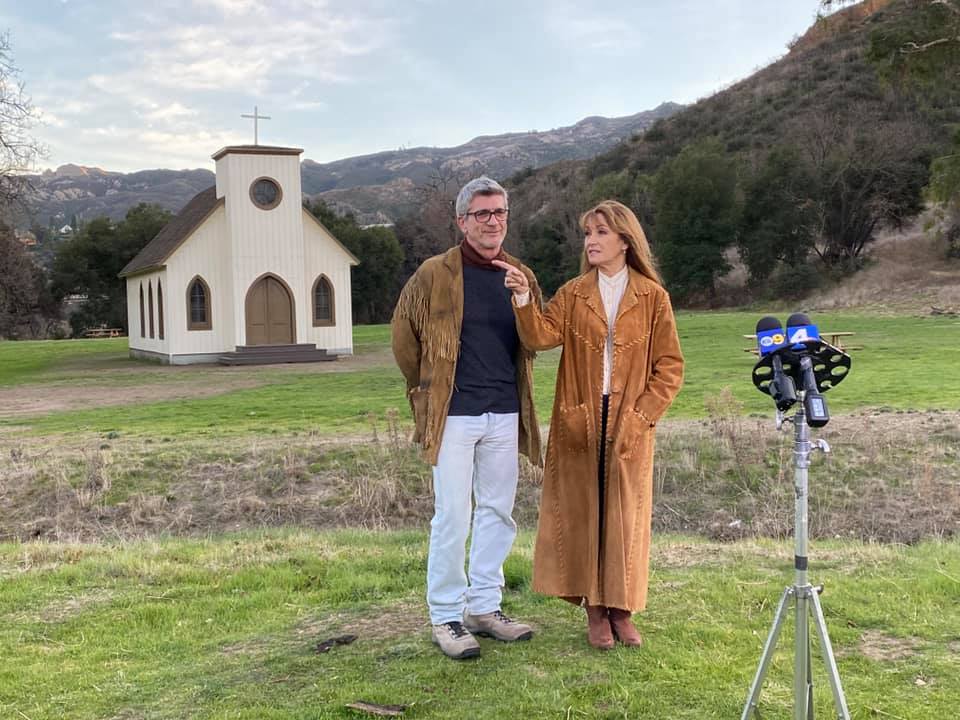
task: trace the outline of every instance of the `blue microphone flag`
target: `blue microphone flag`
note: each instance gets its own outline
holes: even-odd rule
[[[819,330],[805,313],[795,313],[788,318],[786,331],[787,337],[787,343],[793,345],[803,344],[809,342],[818,342],[820,338]]]
[[[762,357],[778,350],[785,346],[786,342],[786,337],[779,321],[775,318],[771,316],[765,316],[758,321],[756,328],[756,335],[759,355]]]

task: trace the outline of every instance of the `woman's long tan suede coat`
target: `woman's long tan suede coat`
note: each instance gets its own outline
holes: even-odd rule
[[[515,308],[520,338],[530,350],[543,350],[562,345],[546,460],[534,561],[533,589],[541,593],[570,598],[584,597],[588,604],[642,611],[646,603],[652,512],[652,472],[655,424],[667,409],[682,385],[683,361],[669,296],[662,287],[632,269],[615,320],[606,445],[606,465],[603,538],[599,538],[599,502],[598,471],[603,382],[603,354],[609,328],[594,269],[566,283],[541,313],[535,302]]]

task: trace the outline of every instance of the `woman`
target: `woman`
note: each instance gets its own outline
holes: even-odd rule
[[[525,347],[538,351],[562,345],[547,452],[534,564],[533,590],[586,606],[589,641],[594,648],[611,649],[616,639],[627,645],[639,646],[643,640],[631,620],[632,613],[643,609],[646,604],[651,527],[654,426],[676,396],[682,383],[683,361],[670,300],[656,271],[645,235],[634,213],[621,203],[607,199],[584,213],[579,222],[585,238],[580,275],[563,285],[543,311],[529,301],[529,284],[524,274],[506,263],[497,263],[506,272],[505,285],[513,291],[518,333]]]

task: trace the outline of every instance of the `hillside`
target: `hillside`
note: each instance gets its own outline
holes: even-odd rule
[[[468,168],[503,178],[526,168],[537,168],[560,160],[589,158],[638,133],[682,107],[673,103],[663,103],[655,109],[620,118],[588,117],[572,126],[545,131],[481,136],[454,148],[412,148],[353,157],[329,163],[318,163],[306,158],[301,165],[303,192],[308,199],[322,198],[341,213],[353,212],[364,222],[386,222],[409,210],[415,199],[415,187],[439,173],[453,174]],[[215,182],[213,173],[207,170],[146,170],[128,174],[69,164],[30,178],[33,188],[32,216],[17,223],[59,227],[75,216],[81,221],[103,216],[121,220],[129,208],[141,202],[155,203],[175,213],[193,196]]]
[[[616,197],[638,210],[659,257],[656,181],[658,171],[678,157],[684,149],[711,143],[708,148],[733,166],[737,181],[737,201],[741,203],[774,151],[790,151],[796,165],[816,177],[793,188],[821,195],[797,198],[819,215],[813,220],[822,223],[868,206],[876,212],[865,220],[854,259],[842,267],[845,274],[864,266],[877,233],[895,231],[923,207],[919,193],[928,180],[931,159],[948,154],[951,133],[960,121],[960,43],[940,45],[913,58],[901,52],[903,46],[938,36],[947,10],[928,0],[869,0],[817,21],[781,58],[755,74],[657,123],[644,136],[634,137],[591,160],[561,163],[515,179],[511,198],[517,219],[509,239],[512,249],[548,275],[559,265],[569,274],[575,266],[581,240],[575,223],[579,212],[600,197]],[[693,303],[715,305],[746,302],[752,297],[742,285],[729,293],[695,298]],[[895,180],[900,197],[873,192]],[[858,181],[875,194],[857,196]],[[912,73],[910,64],[923,62],[922,72]],[[771,269],[783,257],[771,253]],[[815,240],[818,244],[829,227],[823,226]],[[840,198],[840,187],[851,192]],[[825,274],[813,267],[810,274]]]
[[[33,192],[29,201],[32,208],[32,222],[44,226],[58,227],[71,221],[74,216],[80,221],[106,216],[116,220],[123,218],[129,209],[142,202],[157,204],[175,213],[196,194],[214,183],[214,174],[207,170],[145,170],[132,173],[123,173],[69,164],[30,178]]]

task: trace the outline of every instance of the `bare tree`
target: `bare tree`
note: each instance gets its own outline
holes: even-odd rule
[[[25,94],[18,67],[14,64],[9,33],[2,33],[0,37],[0,212],[9,210],[13,203],[21,199],[28,186],[25,174],[43,154],[43,147],[31,136],[30,131],[38,118],[29,97]]]
[[[473,178],[484,174],[484,168],[476,164],[458,166],[447,162],[435,161],[428,179],[415,189],[415,210],[412,214],[397,221],[395,228],[397,238],[404,250],[403,276],[408,277],[426,259],[452,247],[459,242],[459,231],[456,219],[455,202],[460,188]]]
[[[818,220],[814,250],[828,266],[843,266],[858,262],[866,245],[872,241],[876,230],[881,225],[896,226],[921,210],[921,190],[927,179],[929,134],[921,123],[907,115],[894,122],[883,122],[867,116],[845,118],[827,113],[817,113],[807,118],[802,126],[796,127],[795,134],[814,183],[811,196]]]

